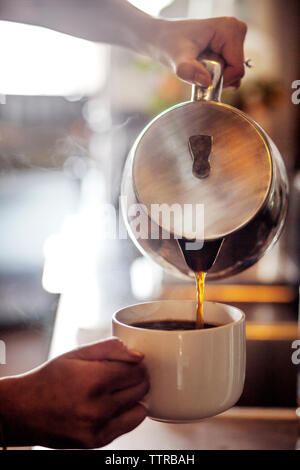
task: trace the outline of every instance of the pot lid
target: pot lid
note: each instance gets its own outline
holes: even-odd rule
[[[268,144],[259,126],[242,112],[232,107],[213,100],[202,99],[175,106],[154,119],[141,134],[133,150],[133,178],[136,195],[139,203],[143,204],[151,219],[165,230],[179,237],[190,239],[217,239],[239,229],[255,216],[264,203],[271,185],[272,173],[271,159]],[[173,206],[176,214],[168,218],[156,206],[163,206],[167,213]],[[183,216],[180,221],[180,211],[176,212],[174,204],[181,208]]]

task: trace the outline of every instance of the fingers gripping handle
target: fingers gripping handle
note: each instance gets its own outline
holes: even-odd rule
[[[199,57],[199,60],[203,66],[207,69],[210,74],[211,78],[211,84],[207,87],[203,87],[199,85],[192,85],[192,101],[208,100],[220,101],[221,97],[223,82],[223,77],[224,61],[221,57],[216,54],[206,54]]]

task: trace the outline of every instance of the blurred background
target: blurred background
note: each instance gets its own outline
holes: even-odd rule
[[[108,221],[100,208],[104,202],[114,203],[117,213],[122,170],[128,151],[139,133],[152,117],[174,104],[190,99],[191,88],[161,66],[121,48],[92,43],[42,28],[1,21],[0,27],[1,68],[0,83],[0,339],[6,342],[6,364],[0,364],[0,377],[30,370],[53,355],[84,342],[106,337],[110,332],[111,315],[119,307],[145,300],[163,298],[195,298],[194,284],[173,278],[140,254],[129,239],[104,240],[102,235]],[[265,129],[276,143],[286,163],[290,182],[290,209],[285,229],[279,243],[261,260],[247,271],[230,279],[206,285],[205,299],[226,302],[242,307],[247,316],[247,376],[245,390],[239,404],[253,406],[296,406],[296,369],[291,360],[291,342],[297,338],[298,298],[300,247],[299,241],[300,211],[300,107],[292,103],[292,83],[299,78],[299,1],[292,0],[130,0],[134,5],[150,14],[171,18],[186,17],[206,18],[220,16],[235,16],[249,24],[245,50],[255,65],[247,73],[238,92],[224,91],[222,100],[245,111]],[[0,0],[0,11],[9,0]]]

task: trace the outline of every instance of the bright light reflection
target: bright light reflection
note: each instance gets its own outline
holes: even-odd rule
[[[132,291],[135,297],[142,300],[149,299],[158,296],[160,292],[162,283],[163,275],[163,270],[157,265],[150,260],[144,257],[138,257],[132,264],[130,268],[130,275],[131,285]]]
[[[158,15],[162,9],[171,4],[175,0],[150,0],[152,1],[146,0],[129,0],[130,3],[141,10],[149,14],[154,15]]]
[[[89,95],[93,94],[104,84],[106,76],[106,63],[107,47],[45,28],[17,23],[0,21],[0,44],[1,60],[0,91],[1,95],[54,95],[58,96]]]

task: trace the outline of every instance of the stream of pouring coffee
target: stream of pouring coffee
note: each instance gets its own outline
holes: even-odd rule
[[[219,253],[223,240],[222,238],[216,240],[204,241],[202,248],[197,250],[193,250],[188,248],[190,245],[186,244],[192,241],[183,238],[178,240],[178,242],[186,262],[189,267],[195,274],[197,290],[197,305],[196,324],[196,328],[204,328],[203,300],[204,294],[204,286],[205,276],[207,272],[213,265]]]
[[[206,273],[201,271],[195,273],[196,282],[197,290],[197,306],[196,321],[195,328],[197,329],[204,328],[204,314],[203,310],[204,290],[204,285]]]

